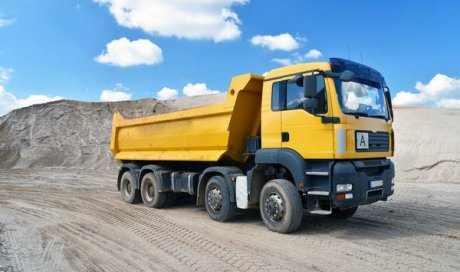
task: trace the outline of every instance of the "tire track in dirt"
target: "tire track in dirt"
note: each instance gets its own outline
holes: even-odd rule
[[[41,257],[43,261],[43,265],[44,271],[63,271],[63,272],[67,271],[67,268],[61,267],[61,266],[57,260],[59,260],[63,258],[64,241],[62,239],[58,238],[54,237],[56,238],[51,238],[49,242],[46,245],[43,252]]]
[[[7,245],[14,252],[12,260],[15,270],[32,271],[31,263],[39,270],[66,271],[72,270],[81,271],[263,271],[352,271],[360,270],[375,271],[460,271],[460,242],[460,224],[458,200],[453,194],[460,189],[438,184],[435,190],[415,184],[401,188],[398,195],[388,202],[362,207],[354,217],[344,221],[321,217],[305,216],[301,229],[292,235],[282,235],[270,232],[261,223],[256,212],[246,217],[239,215],[233,223],[222,224],[211,221],[203,210],[195,208],[192,203],[164,210],[149,209],[141,205],[129,205],[122,202],[114,187],[114,178],[109,175],[103,177],[64,172],[61,176],[55,173],[48,179],[46,172],[31,174],[24,170],[16,171],[0,181],[0,218],[14,218],[6,222],[8,230],[5,234]],[[24,242],[24,233],[29,229],[39,237]],[[40,245],[31,246],[32,252],[17,250],[36,242]]]
[[[122,225],[143,239],[154,245],[159,249],[167,253],[186,265],[193,271],[210,271],[230,269],[237,270],[245,264],[247,264],[256,270],[265,271],[278,271],[282,270],[286,271],[289,269],[273,264],[267,264],[251,258],[245,254],[240,253],[227,246],[222,246],[188,229],[165,220],[163,216],[158,215],[144,209],[131,209],[129,214],[125,213],[115,212],[111,209],[103,210],[95,208],[97,215],[104,218],[108,221],[118,225]],[[198,260],[204,260],[204,263]]]

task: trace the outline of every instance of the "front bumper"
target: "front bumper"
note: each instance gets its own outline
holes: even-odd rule
[[[332,168],[332,203],[333,207],[350,207],[372,203],[381,200],[385,200],[394,193],[393,179],[395,175],[394,164],[388,159],[373,159],[371,160],[341,161],[336,161]],[[337,192],[337,184],[352,184],[352,190],[345,192]]]

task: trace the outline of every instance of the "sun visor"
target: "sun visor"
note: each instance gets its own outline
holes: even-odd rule
[[[338,58],[330,58],[330,61],[332,72],[336,73],[340,73],[346,70],[351,70],[354,74],[353,81],[364,83],[368,84],[372,82],[371,86],[377,84],[379,85],[381,84],[385,85],[385,81],[383,77],[379,72],[372,68],[365,65],[354,62],[349,60]]]

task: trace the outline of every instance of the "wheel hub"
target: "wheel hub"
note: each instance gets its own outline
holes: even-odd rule
[[[124,183],[124,188],[123,192],[126,197],[129,197],[131,193],[131,184],[129,180],[125,180]]]
[[[284,214],[284,206],[282,198],[277,194],[273,193],[269,195],[269,196],[265,201],[265,210],[266,212],[269,216],[271,220],[275,221],[279,221],[283,218]]]
[[[151,201],[153,200],[154,194],[155,192],[153,184],[149,183],[147,186],[146,195],[146,200],[150,202]]]
[[[222,205],[222,193],[220,189],[218,188],[214,188],[208,192],[208,204],[214,211],[218,211],[221,209]]]

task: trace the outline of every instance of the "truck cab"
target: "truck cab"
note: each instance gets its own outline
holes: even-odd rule
[[[261,149],[256,152],[255,159],[256,163],[261,164],[277,158],[278,163],[289,170],[298,190],[306,198],[309,212],[318,214],[351,213],[358,205],[367,204],[380,200],[385,200],[394,192],[394,165],[388,158],[392,156],[394,151],[394,136],[392,128],[393,114],[390,93],[384,79],[379,72],[367,66],[343,59],[333,58],[329,62],[319,63],[299,64],[274,70],[268,73],[264,81],[261,111]]]

